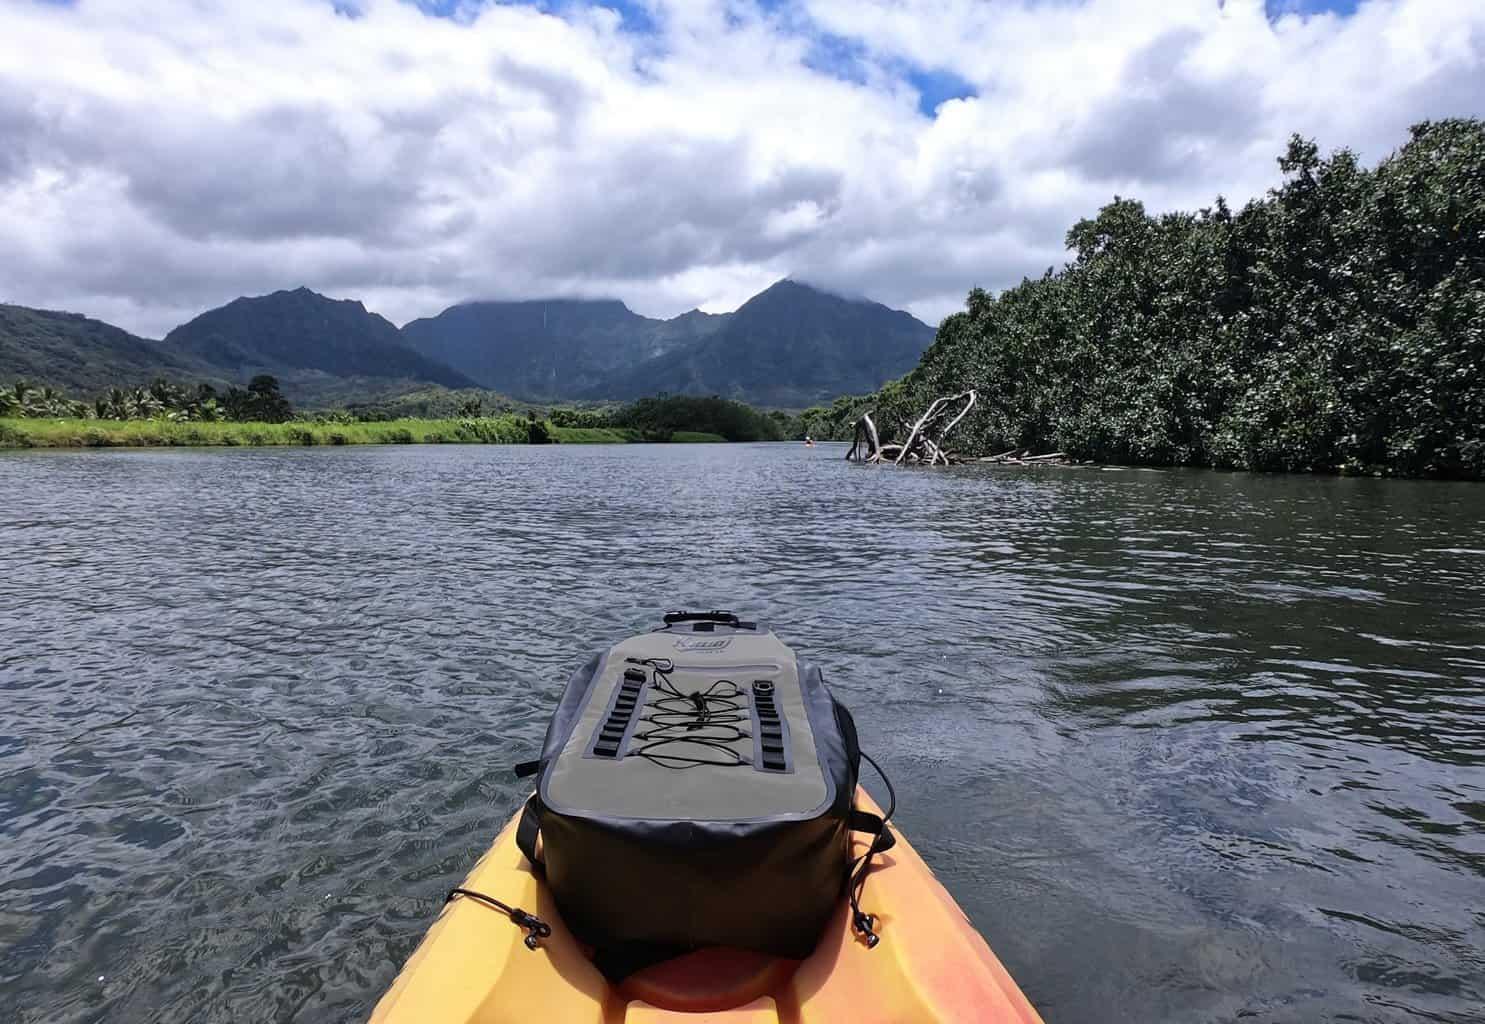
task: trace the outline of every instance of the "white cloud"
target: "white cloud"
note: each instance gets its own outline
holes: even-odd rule
[[[519,6],[465,5],[456,19],[438,19],[396,0],[363,0],[352,18],[322,0],[80,0],[74,5],[0,0],[0,300],[80,310],[151,335],[233,296],[300,284],[360,299],[400,323],[465,298],[561,294],[616,295],[647,314],[726,309],[786,273],[910,308],[931,321],[958,307],[969,286],[1001,287],[1061,261],[1065,228],[1119,192],[1158,210],[1249,198],[1276,182],[1274,159],[1294,130],[1374,160],[1401,142],[1411,121],[1485,112],[1485,4],[1436,0],[1367,0],[1354,15],[1266,18],[1261,0],[1174,4],[1153,0],[1037,4],[967,0],[800,0],[798,7],[762,9],[745,0],[654,3],[655,35],[628,34],[615,11],[573,8],[560,18]],[[978,91],[924,116],[906,73],[912,68],[953,72]],[[823,32],[863,55],[845,74],[819,65]]]

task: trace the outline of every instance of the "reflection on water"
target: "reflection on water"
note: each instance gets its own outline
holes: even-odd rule
[[[831,445],[19,453],[0,457],[0,993],[21,1022],[339,1020],[366,1014],[455,884],[523,796],[507,767],[535,750],[560,684],[584,654],[678,606],[731,606],[762,618],[822,665],[900,790],[902,825],[1050,1021],[1230,1020],[1470,1020],[1485,1000],[1485,495],[1480,485],[1134,471],[901,471],[845,466]]]

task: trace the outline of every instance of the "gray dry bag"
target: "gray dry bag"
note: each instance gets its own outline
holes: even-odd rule
[[[517,770],[539,778],[517,830],[521,850],[544,877],[565,922],[577,937],[595,948],[595,961],[613,978],[666,956],[706,946],[729,946],[797,959],[810,953],[836,909],[849,895],[855,927],[865,942],[876,945],[875,923],[856,903],[871,858],[858,866],[850,863],[850,831],[873,832],[872,853],[893,844],[882,818],[853,807],[861,756],[851,715],[831,695],[818,669],[797,660],[794,652],[766,628],[724,612],[675,613],[658,630],[627,639],[594,656],[569,681],[547,731],[541,758]]]

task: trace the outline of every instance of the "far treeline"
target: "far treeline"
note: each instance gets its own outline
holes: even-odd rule
[[[731,441],[777,441],[802,436],[798,417],[781,411],[763,412],[744,403],[715,396],[707,397],[663,394],[625,404],[590,407],[557,407],[544,410],[525,406],[525,413],[558,428],[602,431],[620,434],[629,440],[654,442],[694,440]],[[381,402],[351,406],[349,412],[366,422],[405,417],[466,418],[519,410],[520,406],[508,399],[485,392],[432,389]]]
[[[1234,213],[1220,197],[1211,209],[1150,217],[1139,202],[1119,198],[1067,233],[1071,264],[994,296],[975,289],[964,312],[947,317],[918,368],[872,395],[805,412],[802,428],[818,436],[846,439],[862,410],[889,431],[918,416],[934,397],[978,388],[982,409],[956,429],[953,446],[980,455],[1015,448],[1116,463],[1485,478],[1485,125],[1476,119],[1420,123],[1402,148],[1370,170],[1344,149],[1322,160],[1314,143],[1295,137],[1280,161],[1284,184]]]
[[[780,440],[800,429],[797,420],[785,413],[763,413],[744,404],[718,397],[658,396],[619,406],[590,409],[519,410],[503,395],[488,399],[478,392],[440,389],[338,411],[296,413],[273,376],[259,375],[244,388],[232,387],[221,393],[209,384],[183,385],[160,379],[147,386],[112,390],[89,401],[78,400],[49,387],[36,387],[22,380],[0,389],[0,419],[48,421],[46,428],[0,427],[0,444],[61,444],[236,443],[222,439],[247,438],[242,443],[317,443],[323,433],[327,443],[442,441],[494,443],[546,443],[570,439],[614,441],[741,441]],[[297,424],[301,426],[341,427],[353,424],[380,425],[394,422],[400,428],[365,432],[293,430],[242,432],[177,429],[152,432],[122,425],[155,423],[178,429],[204,424]]]
[[[800,429],[797,420],[788,414],[780,412],[765,413],[739,402],[716,397],[664,395],[645,399],[608,411],[557,409],[549,415],[555,426],[609,428],[636,431],[640,440],[657,441],[696,435],[731,441],[778,441],[794,435]]]

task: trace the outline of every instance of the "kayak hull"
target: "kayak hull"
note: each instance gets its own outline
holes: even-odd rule
[[[655,1024],[700,1020],[755,1024],[966,1022],[1040,1024],[1040,1017],[995,955],[902,835],[892,850],[877,854],[861,904],[877,918],[881,943],[870,950],[851,928],[845,898],[813,954],[799,962],[732,950],[704,950],[642,971],[616,986],[606,981],[562,922],[549,894],[518,849],[512,820],[462,885],[535,914],[550,925],[553,933],[534,951],[525,946],[525,931],[498,912],[467,898],[446,905],[371,1016],[373,1024],[527,1024],[535,1019],[596,1024]],[[857,806],[878,811],[864,791],[858,791]],[[857,839],[857,853],[864,853],[865,839]]]

